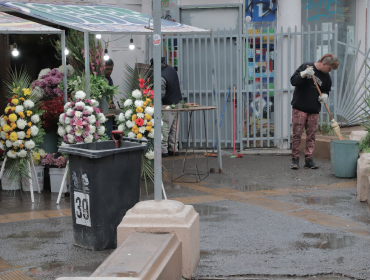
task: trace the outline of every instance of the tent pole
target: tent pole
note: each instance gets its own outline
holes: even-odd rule
[[[219,124],[220,119],[219,100],[220,96],[217,87],[217,82],[216,67],[215,52],[214,37],[214,33],[212,29],[211,36],[211,49],[212,55],[213,71],[212,76],[213,76],[212,80],[213,84],[213,89],[215,92],[215,100],[217,109],[216,110],[216,115],[217,123],[216,121],[217,137],[217,145],[219,173],[222,173],[222,165],[221,144],[221,138]]]
[[[162,45],[161,26],[161,0],[153,0],[153,35],[152,39],[158,35],[160,40],[159,44],[154,44],[154,40],[152,40],[153,44],[154,83],[154,109],[155,107],[154,116],[154,155],[154,197],[156,201],[162,201],[162,164],[161,141],[161,98],[161,49]]]
[[[86,98],[90,99],[90,64],[89,55],[90,51],[89,46],[89,32],[84,32],[84,41],[85,59],[85,70],[86,88]]]
[[[65,47],[66,49],[65,31],[65,30],[62,31],[61,40],[61,49],[62,55],[63,81],[64,103],[65,105],[67,102],[67,73],[66,60]]]

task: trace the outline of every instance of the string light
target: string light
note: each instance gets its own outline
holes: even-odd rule
[[[96,34],[96,38],[99,39],[101,39],[101,34]]]
[[[12,55],[16,57],[19,55],[19,51],[17,49],[17,44],[15,43],[14,42],[13,47]]]
[[[130,42],[129,49],[132,50],[136,49],[135,48],[135,46],[133,42],[133,40],[131,37]]]
[[[105,61],[109,60],[109,56],[108,51],[109,50],[105,49],[104,54],[104,59]]]

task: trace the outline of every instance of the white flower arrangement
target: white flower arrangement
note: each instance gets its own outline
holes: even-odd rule
[[[18,138],[22,140],[26,137],[26,133],[24,131],[21,131],[17,132],[17,134]]]
[[[142,107],[144,102],[141,100],[136,100],[134,104],[135,104],[135,107]]]
[[[132,97],[136,99],[138,99],[142,97],[142,95],[141,91],[136,89],[136,91],[135,89],[132,93]]]
[[[36,124],[40,121],[40,116],[36,114],[31,117],[31,121]]]
[[[154,108],[150,107],[146,107],[145,112],[147,114],[151,116],[155,115],[154,114]]]
[[[27,140],[29,141],[25,141],[25,146],[28,150],[32,150],[35,146],[35,142],[32,140]]]
[[[124,124],[120,124],[118,127],[119,132],[120,131],[124,131],[125,127],[125,125]]]
[[[28,154],[26,150],[22,149],[23,150],[19,150],[21,151],[17,153],[18,157],[23,158],[25,158],[27,155]]]
[[[118,120],[121,122],[125,121],[125,117],[123,113],[120,113],[118,117]]]
[[[124,107],[130,107],[132,104],[132,100],[131,99],[127,99],[124,103]]]
[[[21,118],[17,120],[16,123],[19,129],[23,130],[26,126],[27,125],[27,121]]]
[[[154,151],[152,150],[148,150],[146,154],[145,153],[145,157],[149,159],[150,160],[154,159]]]
[[[133,111],[130,109],[125,112],[125,117],[126,119],[130,119]]]
[[[47,69],[43,69],[39,72],[38,79],[41,80],[41,77],[49,73],[51,70],[50,68],[45,68]]]
[[[18,105],[17,107],[16,105],[15,111],[18,115],[19,112],[24,112],[24,107],[22,105]]]
[[[32,100],[25,100],[23,104],[25,108],[29,109],[33,108],[35,104],[34,103]]]
[[[75,102],[68,102],[64,108],[66,113],[61,114],[58,129],[58,133],[63,139],[63,143],[67,144],[84,143],[88,143],[100,141],[101,139],[106,140],[109,138],[105,135],[105,128],[104,124],[106,121],[105,115],[101,115],[100,109],[96,106],[100,103],[94,100],[86,99],[86,94],[82,91],[75,92],[74,98]]]
[[[38,134],[39,130],[39,128],[37,126],[33,125],[32,125],[30,129],[31,129],[31,136],[36,136]]]

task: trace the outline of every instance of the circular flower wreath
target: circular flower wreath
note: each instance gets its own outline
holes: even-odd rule
[[[103,125],[107,120],[104,115],[98,107],[100,103],[93,99],[85,99],[86,95],[83,91],[77,91],[74,96],[75,102],[67,102],[64,107],[64,113],[61,114],[59,118],[58,129],[58,133],[63,139],[62,145],[68,144],[85,143],[98,142],[96,141],[107,140],[105,133],[106,127]]]
[[[21,91],[20,87],[13,89],[14,95],[8,101],[7,107],[5,109],[5,114],[0,119],[1,128],[0,129],[0,152],[5,153],[7,157],[15,159],[18,158],[24,158],[28,156],[31,150],[35,148],[36,144],[41,141],[40,128],[41,130],[40,114],[42,113],[31,99],[31,89],[23,88]]]
[[[116,118],[118,125],[118,130],[123,132],[123,136],[131,138],[144,139],[149,141],[149,146],[145,154],[146,158],[150,160],[154,159],[154,118],[153,120],[154,112],[154,106],[153,104],[154,92],[149,86],[145,86],[145,82],[144,79],[139,79],[139,88],[128,94],[130,96],[126,99],[123,99],[122,102],[124,107],[122,111]]]

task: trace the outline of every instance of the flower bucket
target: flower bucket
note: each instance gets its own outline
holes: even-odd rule
[[[20,182],[18,181],[14,181],[10,184],[9,180],[8,182],[8,177],[6,175],[4,170],[4,173],[1,179],[2,189],[3,190],[19,190],[20,188]]]
[[[49,170],[50,180],[51,192],[54,192],[59,193],[63,178],[66,168],[50,168]],[[62,193],[64,193],[68,192],[67,185],[67,184],[65,181],[63,188]]]
[[[43,166],[35,166],[38,183],[39,183],[40,191],[44,190],[44,171],[45,167]],[[25,191],[30,191],[30,189],[28,181],[24,182],[22,182],[22,190]],[[35,178],[32,175],[33,191],[38,191],[38,190]]]

